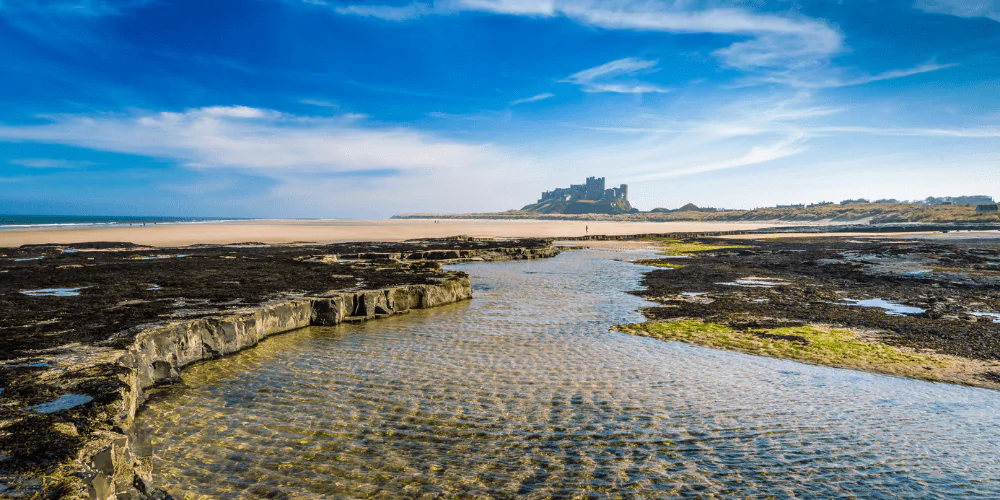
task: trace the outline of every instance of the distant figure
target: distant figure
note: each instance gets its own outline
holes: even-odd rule
[[[585,228],[585,233],[588,233],[589,235],[589,225],[586,225]]]

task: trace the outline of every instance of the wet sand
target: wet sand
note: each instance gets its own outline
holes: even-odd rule
[[[102,228],[95,227],[12,230],[0,231],[0,247],[13,247],[28,244],[77,243],[100,241],[130,242],[150,246],[183,246],[195,244],[219,244],[240,242],[287,243],[303,242],[332,243],[351,241],[400,241],[422,238],[434,238],[462,235],[477,237],[572,237],[589,235],[619,235],[678,232],[705,232],[751,230],[790,224],[745,222],[663,222],[659,223],[625,222],[506,220],[381,220],[275,220],[271,221],[253,221]]]

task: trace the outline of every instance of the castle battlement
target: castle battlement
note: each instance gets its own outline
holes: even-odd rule
[[[623,184],[616,188],[605,189],[605,178],[588,177],[583,185],[572,185],[568,188],[560,188],[550,191],[543,192],[538,202],[541,203],[554,200],[567,201],[608,201],[619,200],[628,203],[627,197],[628,189],[627,185]]]

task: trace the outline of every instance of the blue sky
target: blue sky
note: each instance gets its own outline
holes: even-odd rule
[[[505,211],[534,201],[540,192],[599,174],[612,184],[629,183],[632,203],[642,209],[696,204],[736,208],[861,197],[910,199],[963,194],[1000,194],[1000,0],[821,0],[444,0],[438,1],[238,0],[0,0],[0,213],[373,218],[400,212]]]

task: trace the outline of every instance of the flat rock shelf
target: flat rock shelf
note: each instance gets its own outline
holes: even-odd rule
[[[313,326],[367,321],[471,299],[473,290],[467,274],[442,270],[441,264],[472,261],[498,261],[550,257],[559,253],[548,240],[485,240],[461,237],[400,243],[274,246],[251,243],[171,249],[156,249],[116,243],[19,247],[0,254],[0,301],[8,313],[0,324],[5,350],[0,370],[0,493],[5,497],[27,497],[121,499],[166,498],[170,495],[151,484],[151,449],[148,437],[133,427],[135,415],[151,388],[178,382],[183,367],[228,355],[256,345],[266,337]],[[23,293],[29,291],[70,289],[77,293]]]

